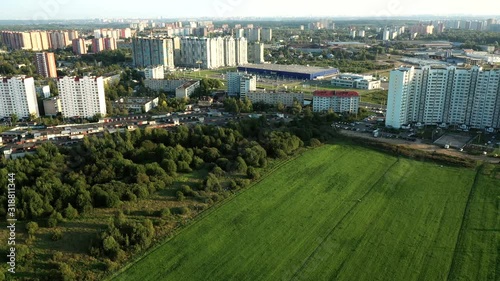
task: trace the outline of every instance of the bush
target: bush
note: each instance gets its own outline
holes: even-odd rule
[[[182,185],[180,189],[181,192],[185,195],[189,196],[193,196],[195,194],[194,192],[189,185]]]
[[[56,227],[58,223],[63,221],[63,219],[62,215],[58,212],[54,211],[49,217],[47,221],[47,227],[52,228]]]
[[[167,218],[171,216],[171,212],[169,208],[165,208],[159,211],[159,217],[163,218]]]
[[[31,237],[29,238],[34,237],[34,236],[39,228],[38,224],[35,222],[28,222],[26,225],[26,230],[28,231],[28,235]]]
[[[66,209],[64,211],[65,218],[69,219],[70,220],[75,219],[78,215],[78,211],[74,208],[72,206],[69,202],[68,205]]]
[[[185,200],[185,197],[182,191],[177,191],[176,196],[178,201],[182,201],[181,202]]]
[[[180,161],[177,163],[178,171],[184,173],[188,173],[192,172],[192,169],[190,168],[188,163],[184,161]]]
[[[315,138],[311,138],[313,139],[310,139],[310,146],[313,147],[318,147],[322,145],[321,141]]]
[[[58,241],[62,239],[63,235],[62,231],[60,229],[56,229],[52,231],[51,236],[52,241]]]
[[[247,174],[248,178],[253,179],[251,180],[256,180],[260,178],[260,174],[256,168],[252,167],[250,167],[249,169],[248,167]]]

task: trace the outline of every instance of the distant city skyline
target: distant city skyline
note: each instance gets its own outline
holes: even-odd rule
[[[366,0],[357,0],[355,6],[350,3],[345,5],[323,0],[310,1],[303,5],[294,5],[289,2],[279,1],[251,0],[192,0],[188,2],[153,1],[149,0],[137,1],[126,0],[116,1],[89,0],[75,3],[69,0],[5,0],[1,2],[0,20],[49,20],[72,19],[113,18],[202,18],[255,17],[365,17],[386,18],[403,17],[419,15],[447,16],[451,15],[472,16],[481,16],[492,15],[492,12],[500,10],[500,2],[488,0],[476,0],[472,5],[468,2],[423,0],[419,1],[387,0],[378,1]]]

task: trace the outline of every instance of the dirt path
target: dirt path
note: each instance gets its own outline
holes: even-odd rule
[[[417,140],[416,142],[412,142],[400,139],[375,138],[370,134],[362,133],[353,131],[341,130],[340,133],[347,136],[362,138],[367,139],[374,141],[396,145],[429,152],[435,152],[441,154],[464,158],[472,159],[477,161],[481,161],[489,163],[500,163],[500,159],[497,159],[485,156],[481,156],[471,155],[452,149],[445,149],[439,146],[432,144],[427,144],[421,143],[421,140]]]

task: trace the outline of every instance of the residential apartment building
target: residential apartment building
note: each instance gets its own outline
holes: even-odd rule
[[[55,57],[54,53],[43,52],[41,53],[36,53],[35,56],[35,63],[37,71],[37,73],[46,78],[53,78],[57,77],[57,73]]]
[[[246,37],[248,40],[248,42],[260,42],[261,40],[261,33],[262,29],[260,28],[253,28],[249,29],[246,29]]]
[[[159,103],[159,98],[149,97],[124,97],[112,103],[113,108],[121,110],[127,109],[129,113],[146,113],[157,107]]]
[[[235,96],[240,95],[240,97],[245,97],[248,92],[252,91],[256,91],[257,79],[255,75],[251,75],[244,72],[231,72],[227,74],[228,96]]]
[[[90,118],[98,114],[105,116],[106,114],[106,106],[103,77],[89,77],[87,76],[82,78],[78,77],[64,77],[58,79],[57,84],[62,107],[62,113],[64,117],[77,117]]]
[[[264,59],[264,44],[259,42],[256,42],[249,44],[250,55],[248,57],[249,62],[252,63],[257,64],[261,64],[265,62]]]
[[[78,37],[78,31],[29,31],[25,32],[7,31],[0,31],[0,38],[10,50],[27,50],[40,51],[52,49],[62,49],[71,44],[71,40]]]
[[[225,66],[236,66],[236,46],[235,39],[232,37],[225,37],[224,40],[224,60]]]
[[[374,80],[371,75],[363,75],[347,73],[344,73],[332,79],[332,85],[336,87],[348,88],[359,89],[372,90],[381,88],[381,80]]]
[[[176,98],[180,99],[189,98],[200,86],[200,81],[190,81],[180,86],[176,89]]]
[[[13,114],[17,115],[20,118],[28,118],[33,113],[37,118],[39,114],[36,91],[34,80],[32,77],[20,76],[9,78],[0,77],[0,117],[9,117]]]
[[[261,41],[266,42],[271,42],[273,37],[272,33],[272,29],[270,28],[263,28],[261,34]]]
[[[159,66],[149,66],[144,70],[145,76],[145,78],[149,80],[154,79],[163,79],[165,78],[164,73],[164,69],[162,65],[157,65]]]
[[[95,38],[93,39],[92,40],[92,52],[95,53],[99,53],[105,50],[104,41],[104,39],[102,38]]]
[[[174,55],[173,40],[170,38],[133,38],[132,42],[133,60],[135,67],[142,68],[153,65],[163,65],[165,69],[175,69],[174,59]]]
[[[236,64],[239,65],[243,65],[248,64],[248,43],[247,39],[243,37],[244,38],[240,38],[236,39],[235,43],[236,47]]]
[[[212,49],[210,45],[211,42],[209,38],[185,37],[181,39],[181,65],[189,67],[197,67],[205,69],[209,69],[213,68],[211,61],[212,57],[211,53]]]
[[[152,90],[156,91],[175,92],[176,89],[181,86],[188,82],[190,80],[176,80],[156,79],[148,79],[144,80],[144,86]]]
[[[315,91],[313,95],[313,112],[325,112],[331,110],[337,113],[346,113],[357,114],[359,109],[359,105],[360,99],[359,93],[352,91]]]
[[[256,91],[252,91],[247,93],[245,97],[240,98],[247,98],[253,103],[261,102],[266,104],[275,105],[281,103],[285,106],[289,107],[293,106],[293,102],[296,100],[302,105],[304,102],[305,93],[298,93],[278,92]]]
[[[87,48],[86,44],[85,39],[81,38],[79,39],[73,39],[72,42],[73,53],[76,55],[80,55],[87,54]]]
[[[464,125],[479,129],[488,128],[500,128],[500,70],[496,69],[486,71],[476,66],[469,69],[461,69],[456,67],[436,68],[427,66],[419,68],[409,67],[402,67],[392,71],[390,77],[386,126],[397,128],[410,123],[419,123],[431,125],[441,124],[458,125]]]
[[[246,40],[245,38],[235,39],[231,37],[202,38],[192,37],[183,37],[180,42],[180,59],[181,65],[188,67],[207,69],[212,69],[227,66],[234,66],[247,63],[247,51]]]

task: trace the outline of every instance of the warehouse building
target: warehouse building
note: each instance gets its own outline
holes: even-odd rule
[[[318,80],[333,76],[338,74],[339,70],[335,68],[326,68],[295,65],[262,64],[246,64],[248,65],[239,66],[237,71],[245,72],[258,75],[267,76],[271,76],[281,78],[291,79],[306,80]]]

